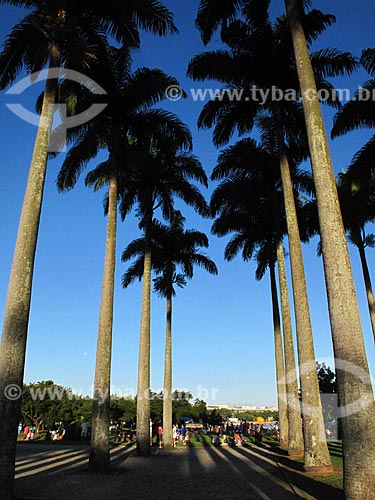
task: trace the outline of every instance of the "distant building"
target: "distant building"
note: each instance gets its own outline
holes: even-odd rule
[[[207,410],[209,411],[225,409],[231,411],[240,412],[238,413],[244,412],[255,411],[253,412],[268,411],[275,412],[279,411],[277,406],[261,406],[259,407],[251,405],[241,406],[218,405],[207,405]]]
[[[230,405],[207,405],[207,410],[211,411],[215,410],[226,409],[230,410],[232,409],[228,406]]]

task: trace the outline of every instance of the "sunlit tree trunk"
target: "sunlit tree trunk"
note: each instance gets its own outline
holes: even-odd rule
[[[316,370],[315,356],[309,307],[306,287],[306,283],[298,223],[293,190],[288,159],[285,151],[283,127],[279,110],[276,104],[274,110],[278,140],[278,148],[280,160],[280,167],[283,190],[285,211],[287,224],[293,294],[296,330],[300,384],[301,391],[304,446],[304,466],[306,470],[325,471],[332,470],[331,460],[326,440],[325,431],[318,380]]]
[[[145,227],[145,246],[144,265],[142,295],[142,306],[140,330],[138,369],[137,408],[137,454],[140,456],[147,456],[151,454],[150,439],[150,321],[151,299],[151,272],[152,268],[151,241],[152,213],[146,216]]]
[[[340,209],[334,173],[313,72],[299,13],[297,0],[284,0],[290,26],[303,101],[316,193],[329,312],[334,350],[339,402],[343,413],[342,421],[344,472],[344,490],[347,500],[363,500],[372,499],[374,495],[375,473],[375,406],[360,319],[351,266]]]
[[[172,423],[172,297],[169,292],[167,296],[166,321],[166,331],[165,354],[164,379],[163,404],[163,440],[164,448],[169,449],[173,448]]]
[[[280,296],[284,342],[285,369],[286,373],[287,408],[288,414],[288,449],[289,455],[293,457],[302,456],[304,448],[302,432],[302,423],[300,409],[298,387],[296,369],[294,347],[291,322],[289,297],[285,270],[284,253],[281,241],[277,241],[276,247]]]
[[[9,282],[0,349],[0,441],[1,445],[0,462],[0,489],[3,500],[14,499],[14,481],[17,428],[20,417],[21,403],[21,390],[23,383],[29,316],[31,298],[35,256],[39,227],[45,180],[48,150],[53,119],[57,83],[57,79],[49,79],[46,83],[39,127],[37,132],[21,214]],[[50,68],[59,67],[59,55],[57,51],[51,55]]]
[[[109,429],[110,421],[110,387],[112,340],[113,314],[116,246],[117,206],[117,177],[111,176],[109,186],[108,209],[107,222],[106,245],[99,322],[96,356],[96,362],[93,395],[93,408],[91,442],[89,462],[90,469],[100,472],[110,471]]]
[[[279,416],[280,439],[280,443],[283,447],[288,445],[288,419],[286,393],[286,391],[284,357],[283,345],[281,331],[279,307],[274,262],[269,265],[270,273],[271,292],[272,300],[273,317],[274,333],[275,359],[276,370],[277,390],[277,396]]]

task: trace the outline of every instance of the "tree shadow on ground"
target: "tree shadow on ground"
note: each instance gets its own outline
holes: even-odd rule
[[[251,458],[256,463],[261,466],[261,464],[264,459],[271,460],[281,465],[286,476],[291,484],[296,486],[299,489],[306,492],[314,498],[321,500],[340,500],[345,498],[342,490],[333,486],[328,485],[310,477],[303,472],[303,463],[295,462],[282,456],[275,455],[272,453],[265,447],[246,447],[251,450],[251,452],[257,456],[252,455]],[[247,452],[236,447],[236,451],[241,454],[246,454]],[[294,467],[289,466],[292,463]]]
[[[298,462],[290,458],[287,451],[283,449],[276,445],[270,446],[265,445],[267,444],[256,445],[252,446],[248,444],[245,444],[244,447],[252,450],[253,451],[257,450],[257,454],[275,461],[275,457],[277,457],[277,462],[291,469],[295,470],[299,472],[304,472],[304,467],[303,462]],[[272,451],[272,453],[269,452]]]

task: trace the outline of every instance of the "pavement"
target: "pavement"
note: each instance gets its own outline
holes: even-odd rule
[[[40,444],[34,441],[17,444],[16,479],[16,499],[41,500],[182,500],[290,500],[297,499],[340,500],[344,498],[341,490],[318,482],[306,476],[299,465],[285,457],[275,456],[267,446],[246,446],[235,448],[220,448],[212,446],[192,447],[182,447],[169,451],[156,449],[151,457],[137,457],[134,445],[126,447],[120,445],[111,449],[111,462],[113,469],[112,474],[94,474],[88,471],[88,445]]]

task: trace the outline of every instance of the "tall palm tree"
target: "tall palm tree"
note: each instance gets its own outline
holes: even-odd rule
[[[124,219],[136,203],[140,221],[139,225],[143,231],[145,241],[142,292],[142,307],[140,329],[137,399],[137,451],[139,455],[146,456],[150,454],[149,428],[150,410],[149,392],[150,388],[150,311],[152,256],[152,231],[154,212],[160,207],[164,219],[170,220],[174,212],[174,195],[195,209],[201,216],[208,216],[208,208],[205,200],[199,190],[191,181],[197,182],[207,187],[207,178],[202,166],[197,158],[188,151],[184,151],[175,141],[158,139],[153,138],[149,143],[134,144],[134,168],[129,182],[124,185],[121,191],[120,213]]]
[[[340,205],[344,226],[347,233],[348,241],[358,248],[359,255],[361,264],[367,299],[371,325],[373,334],[375,341],[375,302],[369,269],[366,256],[366,247],[375,247],[375,240],[374,235],[366,233],[366,223],[374,221],[375,217],[374,200],[375,193],[374,188],[374,180],[373,173],[367,164],[358,163],[354,162],[345,173],[339,173],[337,176],[337,186]],[[310,230],[312,234],[319,234],[316,200],[311,200],[308,205],[311,214],[310,223]],[[322,252],[321,247],[321,242],[318,243],[318,255],[320,256]]]
[[[68,1],[59,2],[35,0],[1,0],[1,2],[33,9],[15,25],[5,41],[0,57],[0,89],[4,89],[12,83],[24,67],[31,74],[48,67],[50,73],[60,67],[84,71],[97,61],[101,46],[105,45],[105,33],[112,35],[119,41],[133,47],[139,46],[138,27],[159,34],[176,31],[171,13],[156,0],[142,0],[138,2],[128,2],[125,6],[119,2],[112,6],[102,5],[93,6],[92,2],[84,1],[78,5]],[[3,452],[0,461],[0,488],[6,500],[14,496],[14,464],[18,417],[20,410],[20,399],[9,400],[4,397],[4,388],[12,384],[22,387],[35,255],[45,178],[46,166],[57,88],[56,72],[52,78],[47,78],[44,91],[40,122],[35,142],[21,215],[9,283],[0,350],[0,419],[3,423],[0,432]]]
[[[353,176],[353,171],[349,169],[346,173],[340,173],[338,176],[338,191],[341,210],[345,229],[348,231],[348,240],[357,247],[360,259],[365,287],[372,330],[375,342],[375,302],[373,289],[369,270],[366,257],[366,247],[375,247],[375,241],[374,235],[366,233],[366,224],[375,220],[375,207],[374,203],[375,199],[374,180],[373,174],[369,168],[361,172],[357,171],[356,177]]]
[[[223,236],[235,231],[235,234],[225,248],[225,260],[232,260],[242,247],[242,256],[244,261],[248,261],[254,255],[258,263],[256,272],[256,280],[262,279],[268,267],[270,274],[272,306],[273,316],[276,376],[280,429],[280,441],[283,446],[288,446],[288,416],[287,397],[283,346],[275,270],[276,253],[274,239],[261,241],[262,235],[257,243],[254,228],[254,213],[245,214],[242,206],[238,212],[225,210],[225,214],[216,218],[212,229],[213,233],[219,236]],[[232,201],[238,202],[238,189],[235,190],[235,183],[232,183],[228,189]],[[302,436],[301,419],[298,411],[300,439],[302,445]],[[262,222],[263,238],[267,237],[265,231],[265,222],[263,218]],[[296,395],[298,394],[297,381],[295,376],[295,383]],[[241,178],[240,183],[242,188],[244,183]],[[294,431],[293,426],[291,430],[292,436]]]
[[[255,250],[254,245],[258,237],[258,245],[271,246],[277,258],[283,323],[287,393],[289,429],[288,436],[288,447],[290,455],[298,456],[303,450],[301,419],[299,406],[291,320],[283,251],[281,240],[286,231],[285,214],[281,201],[282,194],[279,190],[281,185],[278,169],[278,156],[274,141],[270,133],[264,133],[262,141],[259,145],[250,139],[245,139],[222,151],[212,176],[213,179],[220,179],[227,175],[227,180],[223,181],[214,192],[211,199],[211,211],[220,213],[213,226],[213,232],[222,236],[231,231],[236,231],[236,234],[226,248],[226,257],[232,258],[238,251],[240,244],[244,245],[243,259],[249,259]],[[306,185],[307,177],[301,172],[294,172],[295,185]],[[282,384],[286,376],[281,376],[282,368],[277,366],[277,381]],[[279,395],[282,404],[285,400],[282,395],[284,389],[280,386]],[[275,354],[277,361],[281,354],[276,350]],[[280,342],[276,336],[275,350]],[[275,314],[275,325],[277,330],[277,318]],[[271,292],[275,291],[272,282]],[[274,264],[270,258],[269,265]],[[270,267],[271,279],[272,281],[272,271]]]
[[[93,186],[97,189],[104,184],[108,184],[106,211],[107,215],[107,230],[105,259],[97,345],[93,402],[93,411],[91,445],[89,464],[93,470],[106,470],[110,468],[109,440],[109,406],[114,288],[117,212],[117,204],[122,182],[126,182],[130,159],[126,155],[128,151],[131,157],[131,143],[152,133],[163,137],[168,134],[182,145],[190,144],[190,136],[184,125],[174,115],[150,107],[165,97],[165,90],[178,81],[156,69],[141,68],[131,74],[131,57],[128,49],[111,47],[107,56],[105,70],[96,76],[107,92],[107,106],[103,112],[87,124],[77,130],[73,130],[68,138],[74,139],[74,144],[67,154],[57,179],[57,184],[60,191],[65,191],[74,187],[83,169],[91,159],[95,158],[101,149],[108,150],[108,158],[86,177],[86,184]]]
[[[285,0],[286,7],[302,95],[310,95],[303,102],[316,193],[328,303],[337,375],[339,404],[344,409],[342,423],[344,450],[344,490],[347,499],[370,499],[373,495],[375,460],[375,421],[373,417],[375,409],[374,397],[369,372],[351,266],[340,208],[335,179],[324,123],[317,95],[316,84],[301,19],[304,15],[299,0]],[[347,411],[353,405],[355,410]],[[362,443],[366,443],[365,450]]]
[[[365,246],[373,246],[372,235],[365,235],[365,223],[373,220],[372,212],[373,202],[373,181],[374,171],[375,135],[373,135],[360,149],[353,157],[346,173],[338,177],[338,185],[340,205],[343,213],[344,225],[349,232],[349,239],[359,250],[366,291],[373,333],[375,341],[375,304],[371,281],[365,254]],[[374,100],[367,97],[374,94],[375,82],[372,78],[360,86],[352,100],[346,103],[335,115],[331,136],[335,138],[358,128],[375,128],[374,111]],[[371,77],[375,76],[375,49],[364,49],[359,60]]]
[[[154,220],[152,231],[152,266],[156,275],[154,279],[154,289],[162,297],[166,298],[166,331],[163,399],[163,447],[169,449],[173,447],[172,423],[172,299],[176,294],[176,286],[182,288],[193,275],[194,266],[198,266],[217,276],[218,271],[214,262],[200,251],[200,247],[207,248],[209,244],[207,236],[203,233],[195,230],[184,230],[184,223],[185,219],[180,212],[176,211],[173,215],[170,224],[167,226]],[[136,256],[135,261],[124,274],[122,282],[125,288],[136,279],[141,279],[143,274],[144,255],[145,245],[144,238],[133,241],[127,246],[122,255],[122,259],[125,263]]]
[[[277,89],[282,93],[293,87],[298,94],[298,82],[290,37],[287,27],[285,17],[278,18],[273,26],[268,17],[268,2],[253,1],[249,9],[243,7],[243,15],[246,21],[236,21],[225,27],[222,35],[223,41],[231,48],[230,52],[218,52],[202,54],[193,59],[189,66],[189,74],[197,79],[214,78],[227,84],[219,99],[207,103],[203,109],[199,119],[200,125],[207,127],[215,125],[213,136],[216,146],[228,141],[236,128],[241,135],[253,128],[255,117],[261,107],[266,107],[270,110],[277,136],[279,158],[288,228],[288,238],[291,263],[300,370],[300,381],[304,412],[305,469],[331,468],[331,462],[324,436],[324,424],[315,365],[315,358],[304,268],[289,163],[286,153],[286,142],[288,138],[287,123],[298,106],[288,99],[281,101],[273,99],[271,89]],[[314,54],[314,66],[321,88],[333,90],[332,86],[325,80],[325,76],[348,71],[354,67],[355,63],[351,55],[330,49]],[[305,24],[311,39],[317,36],[331,21],[330,16],[315,13],[307,18]],[[267,90],[269,98],[262,103],[252,97],[254,87],[259,90]],[[232,89],[243,89],[245,93],[240,101],[236,101],[231,98]],[[252,68],[241,72],[242,67]]]

